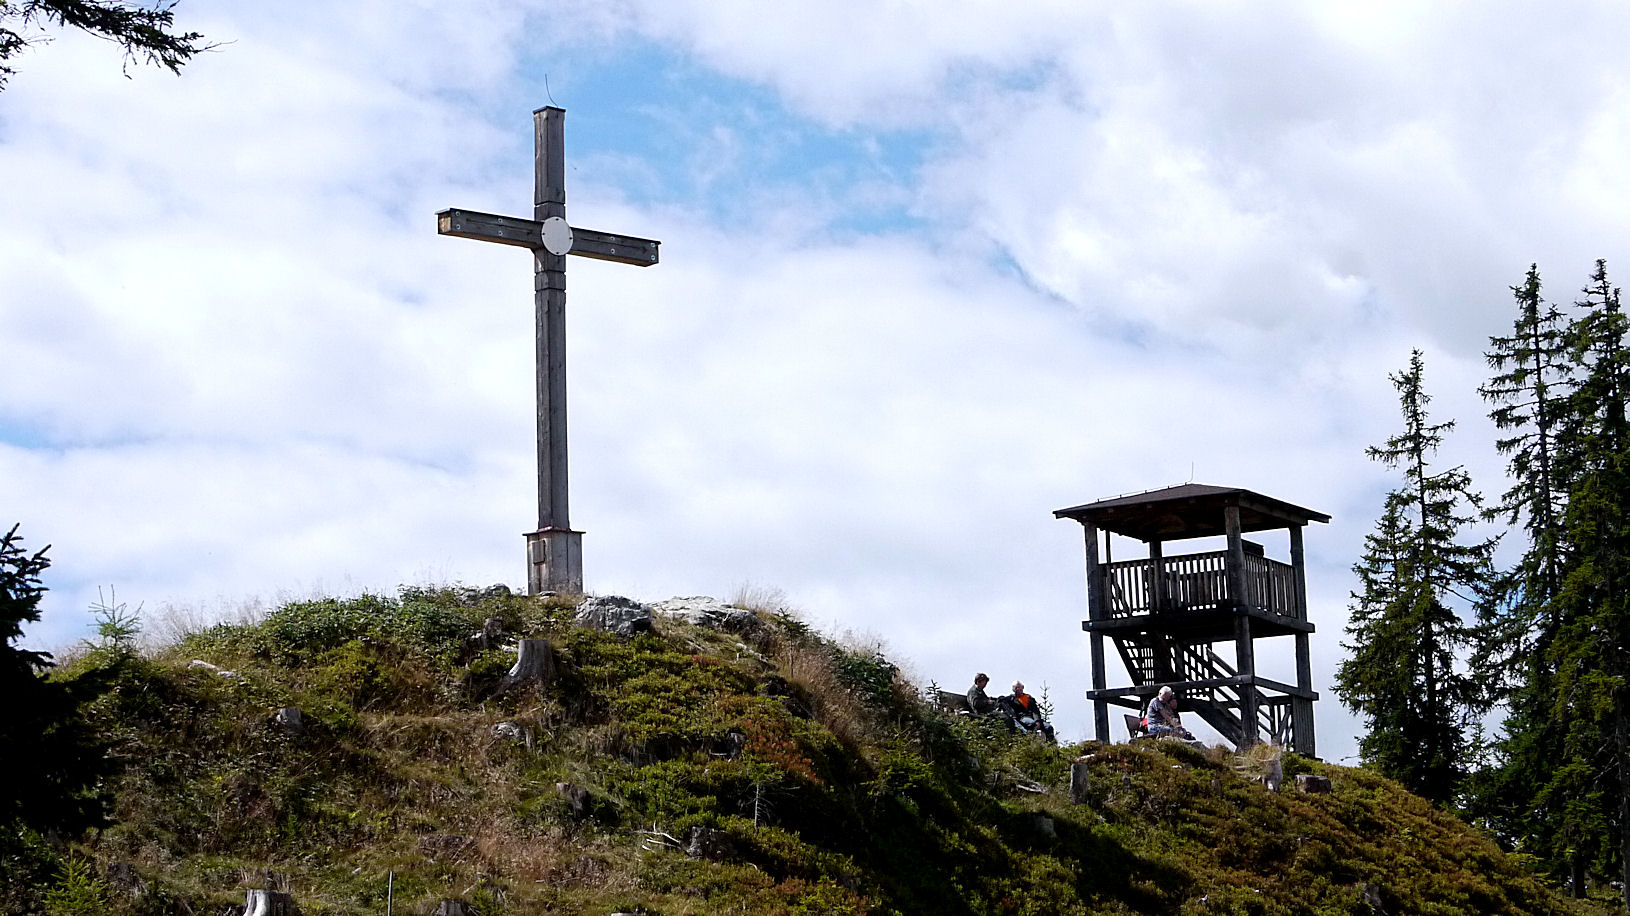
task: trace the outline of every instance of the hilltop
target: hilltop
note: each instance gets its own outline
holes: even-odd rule
[[[835,643],[781,608],[720,609],[657,618],[626,636],[578,623],[576,601],[451,588],[286,604],[252,624],[216,625],[149,653],[89,651],[54,676],[107,675],[113,685],[88,711],[122,769],[111,786],[116,824],[67,850],[37,837],[5,864],[0,903],[7,912],[41,911],[47,888],[57,912],[226,914],[255,886],[289,892],[304,914],[381,914],[426,913],[453,899],[484,915],[549,913],[744,914],[1294,914],[1607,913],[1565,900],[1475,829],[1371,773],[1286,755],[1284,771],[1328,777],[1330,794],[1270,791],[1230,754],[1163,743],[1059,748],[935,710],[880,652]],[[536,664],[526,678],[509,677],[523,638]],[[1069,771],[1080,760],[1083,774],[1072,797]]]

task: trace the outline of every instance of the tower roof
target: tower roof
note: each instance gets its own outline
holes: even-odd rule
[[[1241,488],[1188,483],[1137,494],[1116,497],[1055,511],[1055,517],[1073,519],[1112,532],[1144,541],[1165,541],[1224,535],[1226,531],[1223,509],[1228,506],[1238,506],[1242,533],[1306,525],[1313,521],[1329,523],[1330,516]]]

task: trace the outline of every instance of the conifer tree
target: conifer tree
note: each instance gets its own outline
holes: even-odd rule
[[[106,688],[101,677],[83,677],[65,682],[49,681],[43,675],[51,665],[50,655],[12,645],[21,636],[23,623],[39,620],[39,604],[45,592],[39,576],[51,564],[44,551],[27,552],[15,526],[0,538],[0,695],[7,698],[5,714],[0,716],[0,748],[5,748],[6,778],[0,781],[0,831],[9,835],[18,824],[40,831],[55,830],[71,835],[106,824],[106,805],[99,782],[111,772],[104,750],[95,740],[81,715],[82,705]]]
[[[1365,718],[1368,731],[1359,744],[1365,761],[1424,797],[1443,804],[1453,799],[1467,771],[1466,725],[1485,704],[1475,679],[1457,663],[1457,654],[1471,646],[1475,630],[1455,611],[1455,603],[1479,605],[1487,599],[1492,542],[1462,543],[1461,533],[1480,504],[1462,467],[1435,472],[1429,463],[1453,423],[1429,424],[1421,353],[1416,349],[1405,372],[1389,376],[1399,392],[1405,430],[1366,454],[1403,472],[1405,484],[1389,494],[1375,532],[1367,540],[1367,552],[1355,568],[1364,590],[1355,594],[1346,647],[1352,655],[1338,668],[1335,690],[1344,704]]]
[[[1488,415],[1506,435],[1495,442],[1499,453],[1508,456],[1509,490],[1484,516],[1489,519],[1504,518],[1509,525],[1521,525],[1527,534],[1526,549],[1516,566],[1497,580],[1498,599],[1486,621],[1490,629],[1481,654],[1487,662],[1482,673],[1501,683],[1525,680],[1525,664],[1542,653],[1555,625],[1543,620],[1560,585],[1563,556],[1561,529],[1567,494],[1567,456],[1559,454],[1559,434],[1568,422],[1567,410],[1573,379],[1569,329],[1560,310],[1542,298],[1538,265],[1531,265],[1522,285],[1512,287],[1518,311],[1511,337],[1491,337],[1486,361],[1498,374],[1478,390],[1495,407]]]
[[[194,56],[213,47],[204,43],[201,33],[174,31],[174,2],[138,4],[116,0],[0,0],[0,91],[15,71],[9,60],[29,48],[49,40],[45,33],[46,27],[71,27],[119,45],[125,53],[127,65],[134,60],[164,67],[174,73]]]
[[[1560,589],[1567,555],[1563,529],[1572,467],[1578,452],[1572,395],[1577,386],[1571,329],[1561,311],[1542,297],[1538,265],[1531,265],[1522,285],[1511,287],[1518,310],[1510,337],[1491,337],[1486,359],[1496,374],[1479,392],[1494,408],[1489,415],[1504,435],[1496,441],[1497,450],[1508,457],[1509,490],[1484,516],[1521,527],[1526,540],[1517,564],[1497,577],[1494,597],[1483,614],[1476,668],[1487,687],[1506,702],[1501,738],[1494,744],[1494,762],[1477,774],[1468,809],[1509,842],[1518,840],[1558,875],[1569,869],[1567,843],[1557,836],[1554,819],[1534,816],[1537,800],[1562,749],[1562,733],[1553,713],[1557,682],[1548,657],[1558,631],[1556,596]]]
[[[1544,659],[1556,676],[1551,721],[1560,734],[1562,751],[1537,799],[1551,815],[1555,834],[1567,848],[1577,883],[1587,862],[1617,870],[1626,883],[1624,893],[1630,906],[1630,703],[1630,518],[1630,420],[1625,413],[1630,394],[1630,355],[1624,340],[1630,325],[1620,307],[1618,290],[1608,282],[1605,261],[1598,260],[1572,331],[1573,354],[1582,376],[1571,400],[1568,450],[1576,467],[1562,528],[1571,555],[1555,601],[1556,636]]]

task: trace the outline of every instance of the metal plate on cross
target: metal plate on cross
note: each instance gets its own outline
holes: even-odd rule
[[[542,221],[541,228],[542,246],[551,254],[559,256],[567,254],[571,249],[573,241],[573,234],[572,230],[563,217],[551,217]]]

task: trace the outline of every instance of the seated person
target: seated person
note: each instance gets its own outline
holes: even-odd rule
[[[1144,725],[1148,734],[1153,737],[1173,736],[1188,741],[1194,741],[1194,737],[1181,723],[1174,692],[1170,686],[1163,686],[1155,698],[1150,701],[1144,720]]]
[[[1039,732],[1051,742],[1057,743],[1053,728],[1043,718],[1039,706],[1033,697],[1025,693],[1023,683],[1016,681],[1013,685],[1013,693],[999,701],[1005,711],[1015,724],[1026,731]]]
[[[984,688],[989,683],[988,674],[981,672],[976,674],[972,687],[967,691],[966,698],[970,711],[975,715],[989,715],[997,710],[997,702],[989,698]]]

